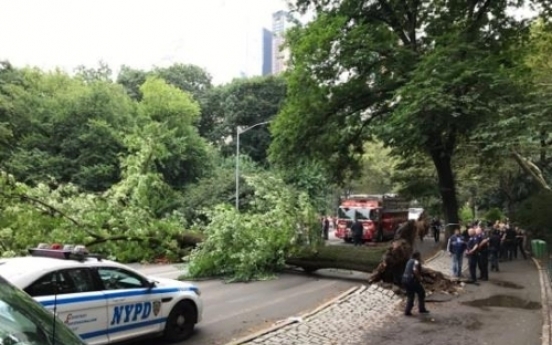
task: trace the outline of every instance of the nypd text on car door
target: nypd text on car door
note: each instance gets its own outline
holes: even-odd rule
[[[124,339],[152,333],[163,330],[166,319],[161,311],[161,300],[159,294],[156,294],[152,289],[151,283],[130,271],[121,268],[109,267],[98,267],[97,269],[105,288],[105,293],[107,298],[108,310],[108,336],[110,342],[119,341]]]

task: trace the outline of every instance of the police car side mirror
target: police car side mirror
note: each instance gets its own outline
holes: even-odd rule
[[[147,285],[149,289],[155,288],[156,286],[156,282],[154,281],[148,281],[148,284]]]

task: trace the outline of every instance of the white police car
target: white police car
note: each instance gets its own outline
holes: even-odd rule
[[[26,292],[45,307],[53,312],[72,330],[88,344],[107,344],[152,335],[163,335],[168,341],[177,341],[186,339],[192,334],[195,326],[201,319],[203,308],[198,288],[191,284],[169,279],[147,277],[124,265],[90,254],[81,246],[61,249],[44,249],[42,244],[39,249],[29,249],[31,256],[6,259],[0,259],[0,275],[13,284]]]

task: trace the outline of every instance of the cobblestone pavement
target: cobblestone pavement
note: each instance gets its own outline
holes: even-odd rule
[[[275,331],[242,344],[255,345],[327,345],[358,344],[364,338],[365,334],[384,327],[393,316],[397,315],[397,308],[403,299],[392,292],[375,284],[368,286],[364,286],[351,295],[313,315]],[[440,271],[446,274],[450,274],[450,258],[445,252],[441,252],[425,265],[429,268]]]
[[[346,298],[311,316],[273,332],[243,344],[276,345],[335,345],[359,343],[368,330],[375,329],[384,325],[387,319],[393,316],[396,307],[402,300],[391,291],[372,284],[368,287],[364,286]]]
[[[439,271],[447,275],[452,275],[452,259],[446,252],[441,250],[431,261],[424,265],[429,268],[434,270]],[[463,272],[468,269],[467,260],[465,256],[463,260],[462,270]]]
[[[452,345],[541,344],[542,324],[542,317],[539,273],[530,260],[518,260],[501,264],[501,272],[490,272],[490,280],[477,286],[469,284],[465,285],[465,292],[440,303],[429,303],[430,314],[422,315],[415,313],[413,317],[403,317],[398,315],[387,322],[386,326],[365,333],[365,337],[356,345]],[[428,263],[428,267],[446,264],[446,256],[433,263]]]

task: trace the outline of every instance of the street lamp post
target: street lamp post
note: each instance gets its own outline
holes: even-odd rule
[[[238,125],[236,128],[236,160],[235,175],[236,183],[235,198],[235,204],[236,210],[239,210],[239,172],[240,150],[240,135],[258,126],[267,124],[271,121],[266,121],[264,122],[258,123],[248,127],[242,130]]]

